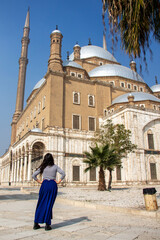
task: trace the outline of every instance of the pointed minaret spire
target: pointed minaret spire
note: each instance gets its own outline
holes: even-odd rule
[[[155,83],[158,84],[157,76],[155,76]]]
[[[28,10],[25,23],[24,28],[30,28],[30,7],[28,7]]]
[[[26,75],[26,70],[28,62],[27,56],[28,52],[28,47],[30,40],[29,40],[30,22],[30,13],[28,8],[28,10],[24,27],[22,40],[21,43],[22,43],[21,54],[19,61],[19,72],[18,81],[17,92],[16,105],[15,112],[13,116],[12,124],[12,129],[11,144],[13,144],[16,140],[16,126],[17,120],[23,110],[24,98],[25,85]]]
[[[69,51],[67,51],[67,60],[69,60]]]
[[[88,45],[92,45],[91,42],[91,38],[87,39],[89,40]]]
[[[103,32],[103,47],[106,51],[107,50],[106,37],[105,32]]]

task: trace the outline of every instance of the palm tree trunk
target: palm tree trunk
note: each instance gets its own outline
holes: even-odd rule
[[[99,177],[99,181],[98,190],[101,191],[105,191],[106,189],[105,179],[103,167],[100,166]]]
[[[108,190],[111,190],[112,176],[112,170],[109,169],[109,179],[108,186]]]

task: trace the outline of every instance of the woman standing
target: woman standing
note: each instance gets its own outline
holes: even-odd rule
[[[35,230],[40,228],[39,222],[40,223],[46,223],[45,228],[45,230],[50,230],[52,229],[50,225],[51,225],[52,213],[53,204],[54,204],[57,194],[57,184],[58,184],[64,179],[65,175],[64,171],[56,165],[54,164],[54,160],[52,154],[48,153],[44,156],[44,159],[42,163],[37,170],[33,173],[32,178],[39,183],[42,184],[39,191],[39,197],[36,209],[34,223],[33,229]],[[60,181],[56,181],[56,175],[58,171],[61,175]],[[37,177],[38,174],[41,174],[43,177],[43,181],[40,181]]]

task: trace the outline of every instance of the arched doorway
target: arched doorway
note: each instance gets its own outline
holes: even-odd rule
[[[32,148],[32,152],[31,167],[31,174],[33,174],[33,173],[39,166],[42,162],[43,161],[43,157],[45,148],[45,145],[41,142],[38,142],[34,143],[34,144]]]

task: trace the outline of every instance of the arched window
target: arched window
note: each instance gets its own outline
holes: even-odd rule
[[[94,96],[93,95],[89,95],[88,98],[88,105],[90,106],[94,106],[95,105]]]
[[[149,130],[147,134],[148,138],[148,148],[150,149],[154,149],[154,141],[153,134],[151,130]]]
[[[74,103],[78,103],[78,93],[74,93]]]
[[[158,109],[156,107],[156,105],[153,106],[154,110]]]
[[[134,89],[136,92],[137,88],[137,87],[138,86],[134,85]]]
[[[115,82],[113,81],[108,82],[113,86],[115,86]]]
[[[36,106],[34,109],[34,118],[36,118]]]
[[[131,84],[128,84],[128,89],[131,89]]]
[[[123,82],[121,82],[121,87],[125,88],[123,87],[125,87],[125,83]]]
[[[41,102],[39,102],[38,105],[38,115],[40,113],[41,107]]]
[[[26,119],[26,127],[28,127],[28,116]]]
[[[107,111],[108,110],[104,109],[104,116],[107,116]]]
[[[140,91],[143,92],[143,88],[141,87],[140,86]]]
[[[76,73],[72,72],[69,74],[74,77],[76,76]]]
[[[42,127],[42,131],[44,131],[45,127],[45,119],[43,118],[41,123],[42,125],[41,129]]]
[[[32,115],[33,113],[31,111],[30,118],[31,123],[32,121]]]
[[[77,74],[78,78],[82,78],[82,74]]]
[[[77,92],[73,92],[73,103],[76,104],[80,104],[80,93]]]
[[[46,104],[46,97],[44,95],[42,103],[42,109],[44,109]]]

